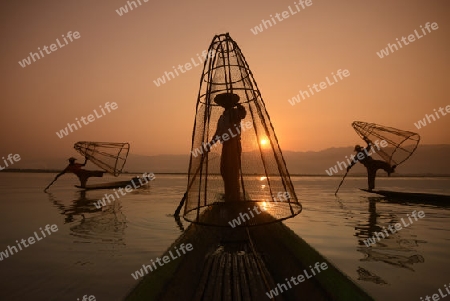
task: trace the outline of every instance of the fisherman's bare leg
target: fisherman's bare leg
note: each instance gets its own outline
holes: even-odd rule
[[[83,175],[79,176],[78,177],[80,181],[80,187],[85,188],[86,186],[87,181],[89,178],[89,176]]]
[[[84,188],[86,187],[86,184],[89,178],[92,177],[103,177],[103,174],[106,172],[100,171],[93,171],[83,170],[81,173],[77,174],[78,177],[80,181],[80,186]]]
[[[240,161],[240,148],[239,141],[235,140],[231,140],[224,143],[223,145],[221,157],[221,174],[224,182],[225,198],[225,202],[232,201],[236,201],[240,200],[240,187],[239,183]]]
[[[368,190],[371,191],[375,188],[375,181],[376,173],[377,169],[375,168],[367,168],[368,174]]]
[[[388,173],[388,176],[390,176],[390,174],[395,172],[395,169],[396,165],[391,166],[390,164],[384,161],[377,160],[376,163],[377,163],[376,165],[377,169],[382,169]]]

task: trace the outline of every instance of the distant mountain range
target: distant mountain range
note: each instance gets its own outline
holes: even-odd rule
[[[450,145],[420,145],[412,156],[398,167],[394,175],[418,175],[422,176],[429,175],[450,175]],[[346,147],[342,148],[331,148],[317,152],[283,152],[290,174],[297,174],[327,175],[326,171],[337,164],[337,161],[346,161],[345,156],[350,156],[350,154],[355,154],[352,147]],[[352,169],[351,174],[366,174],[366,170],[364,166],[358,163]],[[338,175],[342,175],[346,172],[339,170]],[[376,154],[372,157],[377,160]]]
[[[346,161],[344,157],[354,153],[352,147],[343,147],[339,148],[331,148],[315,152],[297,152],[287,151],[283,152],[284,157],[290,174],[313,175],[320,175],[327,176],[326,170],[336,165],[337,161]],[[433,175],[437,176],[450,175],[450,144],[443,145],[420,145],[412,157],[398,167],[395,175],[418,175],[422,176]],[[189,154],[183,155],[165,155],[147,156],[130,154],[125,165],[125,171],[141,173],[145,172],[162,173],[187,173],[189,162]],[[53,158],[46,160],[28,160],[24,159],[14,164],[13,168],[48,169],[61,170],[67,162],[67,158]],[[352,175],[365,174],[364,166],[357,164],[352,170]],[[250,154],[243,153],[242,157],[243,163],[250,163],[255,157]],[[346,170],[340,170],[336,175],[341,176]],[[87,169],[93,169],[91,163],[87,165]]]

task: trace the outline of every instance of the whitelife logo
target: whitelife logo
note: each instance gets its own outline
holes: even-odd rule
[[[315,269],[317,272],[317,274],[327,269],[328,267],[326,262],[321,262],[323,263],[316,262],[314,266],[314,268],[310,265],[309,267],[312,274],[312,275],[308,274],[307,270],[305,268],[304,273],[304,275],[301,274],[297,276],[298,277],[292,276],[288,281],[288,278],[285,278],[286,282],[286,284],[279,284],[278,282],[277,287],[276,287],[268,292],[266,292],[266,294],[269,298],[273,300],[274,297],[277,296],[285,291],[288,291],[288,285],[290,290],[292,287],[291,282],[295,285],[299,285],[300,283],[306,281],[304,280],[309,279],[316,275]]]
[[[58,228],[56,224],[51,225],[47,224],[44,229],[40,228],[39,228],[43,237],[40,237],[38,233],[35,230],[34,235],[35,236],[31,236],[27,239],[21,239],[20,242],[17,239],[16,242],[17,246],[19,249],[19,251],[22,250],[22,245],[25,249],[36,242],[41,240],[47,236],[45,232],[44,233],[45,230],[49,236],[53,233],[58,231]],[[3,258],[8,258],[11,254],[11,256],[17,253],[18,251],[16,247],[16,246],[10,246],[8,245],[7,249],[4,250],[6,251],[0,251],[0,261],[3,261]]]
[[[384,58],[384,57],[389,55],[389,54],[399,50],[399,48],[398,47],[402,48],[403,47],[401,42],[400,41],[401,40],[402,41],[404,46],[408,45],[416,40],[416,38],[419,39],[427,35],[427,33],[424,28],[420,25],[423,35],[421,35],[416,31],[418,30],[414,30],[414,34],[410,34],[407,38],[403,36],[402,37],[399,41],[397,37],[396,39],[398,46],[394,43],[395,44],[392,44],[388,43],[386,48],[382,49],[380,52],[376,52],[376,53],[380,58]],[[430,28],[434,30],[438,30],[438,23],[434,22],[430,24],[428,21],[425,25],[426,30],[427,29],[428,33],[432,33],[431,32]],[[408,40],[409,42],[405,41]]]
[[[352,154],[350,154],[350,158],[347,156],[344,157],[347,159],[348,165],[343,161],[337,161],[337,164],[334,166],[324,171],[329,175],[327,176],[331,176],[335,173],[338,173],[338,166],[341,171],[346,169],[349,166],[356,163],[359,160],[363,160],[365,157],[364,152],[366,156],[370,156],[373,154],[382,147],[387,147],[388,145],[387,141],[383,140],[380,142],[378,139],[375,143],[377,150],[374,148],[372,144],[370,144],[372,150],[368,151],[367,148],[364,148],[363,152],[358,152],[356,156]]]
[[[180,63],[177,67],[173,66],[172,67],[174,72],[170,71],[165,71],[163,75],[155,80],[153,80],[154,84],[158,87],[183,74],[195,67],[202,65],[204,61],[208,58],[212,58],[215,54],[215,50],[210,50],[209,53],[206,49],[202,51],[201,56],[197,52],[197,56],[199,63],[196,63],[195,59],[192,56],[191,59],[192,64],[188,62],[182,65]],[[177,71],[180,70],[181,74]]]
[[[174,256],[171,249],[169,252],[170,257],[167,255],[162,258],[157,257],[156,261],[161,268],[163,265],[168,263],[172,260],[176,259],[182,255],[186,254],[186,251],[192,251],[193,247],[191,243],[186,244],[186,246],[183,242],[177,249],[176,245],[174,250],[178,256]],[[147,265],[143,264],[141,269],[136,271],[135,273],[131,273],[131,276],[136,280],[152,271],[157,269],[157,267],[155,263],[152,258],[151,263],[151,265]],[[180,249],[181,251],[184,254],[180,254]]]
[[[401,219],[401,223],[397,223],[393,225],[389,225],[388,228],[391,232],[391,234],[393,234],[402,229],[402,224],[405,228],[413,224],[413,220],[411,218],[412,215],[412,218],[413,216],[415,221],[418,221],[418,218],[422,219],[425,215],[424,211],[415,212],[417,211],[415,210],[411,213],[411,216],[407,214],[408,219],[410,223],[409,225],[402,217]],[[389,237],[389,233],[383,225],[383,229],[382,232],[375,232],[373,236],[363,241],[368,248],[371,244],[374,245],[378,242],[382,239]],[[416,215],[417,212],[417,217]],[[380,237],[381,234],[381,239]]]
[[[58,37],[56,40],[57,44],[52,44],[48,47],[47,45],[44,45],[43,49],[42,49],[38,46],[38,52],[40,53],[36,53],[30,52],[29,56],[21,61],[18,62],[21,67],[24,68],[32,63],[31,60],[34,62],[44,57],[44,55],[43,50],[46,54],[50,54],[65,46],[69,44],[70,43],[66,40],[69,39],[71,43],[72,41],[73,43],[74,39],[78,39],[81,37],[79,32],[77,31],[73,32],[69,31],[66,36],[62,35],[65,44],[62,44],[59,39]],[[59,47],[56,46],[58,45]]]
[[[435,115],[431,115],[425,114],[425,118],[421,119],[423,120],[418,120],[418,122],[413,124],[415,125],[417,129],[419,129],[426,126],[432,122],[436,121],[436,120],[435,116],[436,116],[438,120],[439,119],[441,119],[437,111],[436,113],[436,109],[433,109],[435,114]],[[444,113],[444,108],[440,107],[438,110],[441,114],[442,116],[446,116],[448,112],[449,114],[450,112],[450,105],[447,105],[445,108],[446,113],[445,111]],[[427,122],[428,120],[428,124]]]
[[[21,158],[19,154],[14,154],[14,156],[11,152],[7,157],[7,159],[6,160],[3,156],[2,158],[5,165],[5,167],[3,167],[0,163],[0,171],[5,169],[5,168],[9,167],[7,160],[9,160],[10,164],[11,165],[15,163],[13,162],[17,162],[21,160]]]
[[[276,19],[280,22],[304,10],[308,7],[312,5],[312,0],[308,0],[304,1],[303,0],[299,0],[298,3],[294,1],[295,9],[294,8],[293,10],[291,6],[287,6],[289,10],[284,11],[281,13],[276,13],[275,15]],[[273,15],[269,15],[271,20],[261,20],[262,23],[249,30],[255,35],[264,31],[264,29],[267,29],[277,24],[277,23]]]
[[[90,295],[89,297],[86,295],[84,295],[81,301],[96,301],[96,299],[94,295]],[[79,298],[76,299],[79,300]]]
[[[129,12],[128,7],[130,8],[130,11],[134,10],[135,7],[136,8],[138,8],[136,1],[127,1],[127,5],[125,5],[116,10],[117,14],[120,16],[121,16]],[[137,1],[139,4],[140,7],[142,5],[141,0],[138,0]],[[149,2],[149,0],[142,0],[145,3]],[[134,4],[134,9],[133,6]]]
[[[60,139],[68,135],[69,135],[69,129],[71,134],[74,130],[77,130],[82,127],[80,120],[77,119],[79,118],[75,118],[76,123],[77,122],[78,126],[74,123],[67,123],[67,127],[66,127],[58,132],[56,132],[56,134]],[[101,104],[100,107],[102,114],[103,112],[103,116],[98,114],[96,108],[92,111],[96,114],[88,114],[87,118],[83,116],[80,118],[84,125],[88,125],[91,121],[92,122],[96,120],[95,116],[98,119],[106,115],[106,114]],[[111,105],[108,101],[106,104],[105,102],[105,108],[110,114],[111,110],[115,110],[119,107],[118,106],[116,102],[112,102]]]
[[[202,147],[193,149],[191,152],[194,157],[197,157],[198,155],[203,154],[203,148],[205,151],[205,153],[212,149],[212,147],[216,147],[217,146],[219,141],[227,141],[232,138],[236,137],[247,130],[252,128],[253,124],[249,121],[244,122],[243,121],[238,125],[235,124],[235,128],[236,134],[233,133],[232,128],[228,128],[228,133],[224,133],[220,136],[216,135],[213,140],[208,143],[202,143]],[[230,135],[227,134],[230,133]],[[213,143],[215,144],[210,144]]]
[[[339,81],[336,76],[338,76],[342,81],[346,77],[350,76],[350,71],[346,69],[342,70],[340,69],[336,71],[336,75],[335,76],[334,72],[331,73],[334,80],[335,81],[330,81],[330,80],[327,75],[326,77],[326,81],[327,82],[323,81],[318,84],[309,85],[308,84],[308,89],[311,94],[311,95],[306,91],[299,90],[299,94],[298,94],[290,99],[288,99],[288,101],[292,106],[296,104],[296,103],[300,103],[301,101],[314,95],[314,91],[317,93],[333,85]]]
[[[129,185],[128,185],[124,188],[118,188],[118,190],[122,196],[125,196],[127,192],[128,193],[132,192],[134,186],[134,189],[140,188],[142,186],[155,179],[155,175],[153,173],[147,174],[149,173],[144,173],[142,176],[142,182],[140,176],[137,177],[138,182],[139,180],[140,185],[137,185],[136,180],[137,179],[133,179]],[[113,194],[109,194],[105,193],[103,198],[98,200],[98,201],[93,203],[97,209],[99,209],[107,205],[107,201],[110,204],[116,200],[116,199]],[[117,189],[113,189],[114,193],[117,197],[118,200],[120,197],[116,190]],[[125,190],[125,193],[122,191]]]
[[[420,300],[423,301],[438,301],[441,299],[440,297],[444,298],[447,297],[450,292],[449,288],[446,283],[445,285],[444,283],[445,290],[446,290],[448,294],[443,293],[442,289],[440,288],[439,287],[438,292],[439,294],[436,293],[431,296],[431,298],[428,294],[426,297],[420,297]],[[449,285],[450,287],[450,284]]]
[[[228,222],[231,227],[234,228],[251,219],[249,215],[247,213],[243,213],[241,212],[238,217]],[[277,197],[274,194],[272,197],[274,202],[287,202],[290,198],[290,194],[287,192],[278,192]],[[264,202],[264,206],[261,210],[266,211],[268,207],[272,207],[272,202]],[[259,207],[255,205],[253,208],[254,212],[259,215],[262,211],[259,211]],[[256,217],[255,216],[250,208],[247,208],[252,218]]]

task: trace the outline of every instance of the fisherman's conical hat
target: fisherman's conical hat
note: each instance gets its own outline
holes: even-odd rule
[[[228,93],[224,93],[216,95],[214,99],[214,102],[219,105],[225,108],[229,108],[234,106],[239,102],[240,98],[237,94],[226,92]]]

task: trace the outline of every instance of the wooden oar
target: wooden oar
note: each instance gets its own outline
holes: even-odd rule
[[[54,179],[44,190],[44,192],[47,192],[48,188],[58,179],[58,174]]]
[[[181,210],[183,206],[187,196],[187,190],[184,194],[183,198],[181,199],[180,203],[176,209],[174,215],[175,217],[179,216]]]
[[[175,217],[179,216],[181,209],[183,206],[187,197],[187,194],[193,184],[195,179],[203,164],[204,158],[206,157],[206,153],[208,153],[211,149],[213,145],[213,144],[218,142],[217,140],[213,140],[207,145],[211,145],[205,153],[203,154],[202,155],[201,161],[194,175],[190,184],[189,184],[187,189],[176,210],[174,214]]]
[[[192,180],[187,189],[176,210],[174,214],[175,217],[179,216],[181,209],[183,206],[187,197],[187,194],[193,184],[196,177],[199,171],[202,166],[203,162],[205,156],[203,155],[199,166],[196,172],[192,178]]]
[[[347,175],[349,170],[347,170],[337,189],[335,193],[335,197],[336,196],[338,191],[343,183],[345,178]]]

